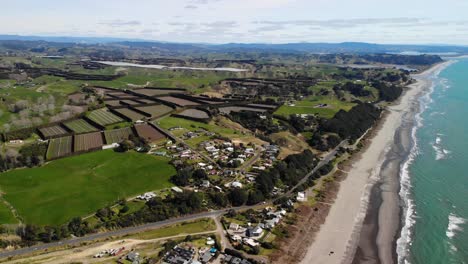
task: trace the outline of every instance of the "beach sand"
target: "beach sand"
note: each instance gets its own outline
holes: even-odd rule
[[[409,139],[402,135],[409,134],[408,130],[410,120],[418,106],[418,99],[421,93],[432,85],[430,78],[434,73],[439,71],[447,64],[443,63],[415,76],[417,82],[411,85],[396,104],[388,107],[386,116],[368,146],[361,154],[359,159],[355,161],[348,173],[346,179],[341,182],[338,194],[325,221],[300,264],[343,263],[395,263],[395,239],[400,228],[399,187],[399,166],[402,155],[395,151],[394,145],[407,149],[410,144]]]

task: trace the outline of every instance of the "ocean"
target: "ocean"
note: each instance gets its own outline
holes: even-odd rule
[[[416,125],[412,132],[413,148],[408,158],[401,168],[401,188],[400,193],[403,209],[403,226],[397,244],[398,257],[399,263],[423,264],[468,263],[468,58],[460,58],[437,74],[433,75],[433,87],[423,96],[419,98],[421,111],[416,116]]]

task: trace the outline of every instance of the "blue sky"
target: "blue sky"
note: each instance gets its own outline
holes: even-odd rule
[[[63,36],[77,36],[138,38],[165,41],[218,43],[239,42],[255,43],[328,42],[358,41],[379,43],[444,44],[455,44],[468,45],[468,0],[425,1],[421,0],[111,0],[16,0],[14,1],[2,1],[2,14],[0,18],[0,34]]]

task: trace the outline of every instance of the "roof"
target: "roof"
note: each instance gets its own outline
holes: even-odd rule
[[[206,263],[210,261],[212,257],[211,253],[208,251],[206,252],[202,255],[200,259],[202,263]]]

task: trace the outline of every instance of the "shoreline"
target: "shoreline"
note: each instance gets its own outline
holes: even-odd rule
[[[369,140],[369,144],[350,167],[347,177],[341,182],[337,196],[324,223],[320,228],[301,263],[373,263],[377,262],[386,263],[396,263],[396,236],[401,229],[400,224],[401,216],[398,212],[395,216],[395,210],[400,211],[399,196],[400,185],[399,176],[399,167],[395,166],[397,159],[389,154],[400,154],[391,150],[393,146],[404,147],[411,145],[407,138],[403,137],[400,131],[407,132],[403,127],[407,127],[411,122],[405,119],[412,118],[419,106],[417,98],[431,86],[431,76],[445,67],[449,63],[447,61],[436,65],[423,72],[413,76],[418,81],[408,87],[397,103],[388,107],[384,118]],[[387,182],[381,182],[384,177]]]

